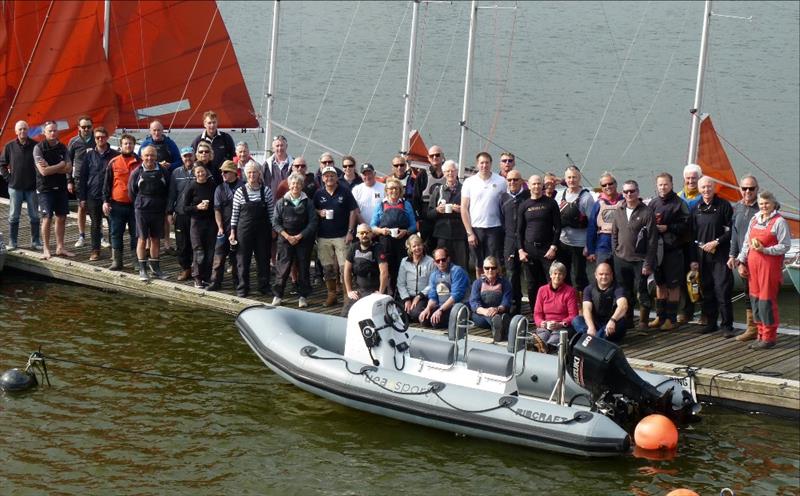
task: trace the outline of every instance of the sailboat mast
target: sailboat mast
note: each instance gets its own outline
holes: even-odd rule
[[[405,155],[410,148],[409,139],[410,139],[412,112],[412,98],[413,86],[416,76],[416,40],[417,36],[419,0],[413,0],[412,5],[412,15],[410,35],[407,76],[406,90],[404,96],[404,111],[402,137],[400,152]]]
[[[469,99],[472,75],[472,69],[474,54],[474,47],[477,18],[478,0],[472,0],[471,5],[470,22],[468,44],[466,68],[464,91],[462,113],[459,147],[458,166],[458,176],[463,178],[463,172],[465,155],[467,122],[469,109]]]
[[[276,74],[276,65],[278,41],[280,0],[275,0],[274,3],[270,55],[270,60],[268,80],[268,85],[266,97],[266,110],[264,128],[265,126],[265,159],[272,154],[271,145],[272,147],[272,118],[274,99],[274,90]]]
[[[711,0],[706,0],[705,5],[698,67],[696,87],[692,118],[689,147],[688,159],[688,163],[696,163],[697,160],[701,112],[706,63],[708,48],[708,39],[711,11]]]
[[[108,60],[109,50],[109,45],[110,23],[110,16],[111,0],[104,0],[104,18],[103,41],[103,47],[106,58]]]

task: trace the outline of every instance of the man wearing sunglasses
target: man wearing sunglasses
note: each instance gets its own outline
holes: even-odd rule
[[[640,200],[638,182],[630,180],[624,183],[623,190],[625,205],[616,210],[612,227],[612,246],[614,254],[614,263],[615,279],[625,289],[629,304],[626,320],[629,324],[633,322],[633,307],[637,300],[639,304],[640,318],[638,330],[648,329],[650,307],[647,289],[647,278],[653,271],[656,265],[658,234],[656,227],[655,216],[650,208]]]
[[[429,279],[428,304],[419,316],[419,320],[421,324],[439,328],[447,327],[451,309],[457,303],[467,303],[469,284],[469,277],[463,268],[450,262],[449,254],[445,248],[437,248],[433,254],[435,268]]]
[[[415,213],[419,222],[420,235],[424,241],[426,251],[430,252],[438,245],[433,234],[436,218],[430,218],[426,215],[430,207],[430,201],[433,191],[446,181],[443,170],[443,165],[446,159],[442,148],[438,145],[433,145],[428,150],[428,161],[430,165],[427,172],[421,169],[417,169],[416,185],[415,189],[416,197],[412,203],[415,207]]]
[[[600,176],[601,191],[588,218],[588,224],[586,234],[587,262],[613,262],[613,257],[611,245],[611,231],[614,212],[624,202],[623,195],[617,191],[617,180],[609,171]]]
[[[80,199],[80,175],[82,167],[87,150],[95,148],[95,142],[93,134],[93,123],[89,116],[84,115],[78,118],[77,124],[78,134],[70,139],[67,145],[67,152],[73,167],[72,173],[68,174],[68,190],[70,194],[74,194],[76,198]],[[75,244],[76,248],[84,247],[85,243],[85,237],[87,212],[86,205],[79,203],[77,215],[78,221],[79,237]]]
[[[757,180],[753,175],[746,175],[739,182],[742,199],[733,206],[733,214],[730,251],[727,263],[728,267],[733,270],[740,265],[737,259],[742,247],[751,219],[759,210],[757,199],[759,188]],[[758,329],[754,322],[751,305],[748,278],[742,278],[744,289],[746,309],[746,321],[747,327],[744,333],[735,338],[739,341],[745,341],[754,340],[758,335]]]
[[[332,168],[336,172],[340,185],[350,189],[346,182],[342,181],[344,173],[340,168],[336,167],[334,159],[332,154],[328,152],[324,152],[319,159],[319,167],[315,175],[315,181],[318,188],[325,188],[325,183],[323,175],[323,171],[328,168]]]
[[[512,289],[512,304],[510,310],[511,315],[520,313],[522,296],[521,287],[521,267],[518,255],[518,242],[517,230],[518,214],[520,205],[530,198],[530,190],[523,188],[524,182],[519,171],[513,169],[507,172],[506,179],[508,184],[507,191],[502,194],[500,199],[504,230],[503,251],[503,256],[506,275],[510,282]]]
[[[191,277],[192,251],[190,239],[190,216],[186,213],[183,196],[187,187],[195,181],[193,169],[195,154],[191,147],[185,147],[180,150],[182,162],[182,167],[176,169],[171,173],[167,203],[167,215],[172,217],[172,223],[174,227],[176,242],[176,254],[181,270],[177,278],[178,281],[185,281]]]

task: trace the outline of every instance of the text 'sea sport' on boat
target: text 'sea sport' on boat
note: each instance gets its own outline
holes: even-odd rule
[[[298,387],[326,399],[364,411],[443,430],[557,452],[590,456],[613,456],[631,452],[630,433],[641,419],[657,413],[679,426],[698,420],[700,405],[679,379],[632,370],[619,346],[598,338],[579,334],[568,342],[564,331],[558,357],[525,350],[529,335],[527,318],[518,315],[512,319],[507,347],[469,340],[469,309],[460,303],[452,309],[447,335],[438,335],[410,328],[402,308],[388,295],[373,294],[358,300],[345,318],[266,306],[249,307],[241,312],[235,322],[243,338],[271,370]]]

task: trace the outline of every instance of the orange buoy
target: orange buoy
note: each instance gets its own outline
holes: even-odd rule
[[[642,419],[637,425],[635,429],[634,436],[635,444],[643,449],[652,450],[671,450],[676,448],[678,440],[678,431],[674,424],[668,417],[658,414],[652,414]]]
[[[699,494],[689,489],[681,488],[669,492],[666,496],[699,496]]]

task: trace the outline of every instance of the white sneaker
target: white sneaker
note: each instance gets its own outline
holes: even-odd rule
[[[83,235],[79,235],[78,240],[75,242],[74,247],[76,248],[80,248],[84,246],[85,244],[85,234]]]
[[[271,305],[274,306],[280,306],[282,302],[282,299],[279,297],[275,296],[272,301]]]
[[[309,306],[305,297],[299,297],[298,302],[298,307],[301,308],[305,308]]]
[[[105,237],[101,238],[101,247],[104,248],[110,248],[111,244],[107,241]]]

